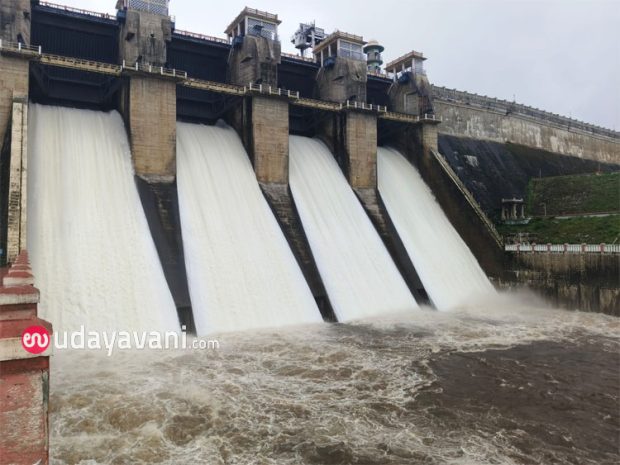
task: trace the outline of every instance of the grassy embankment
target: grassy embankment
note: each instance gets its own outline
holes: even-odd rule
[[[519,233],[528,233],[534,236],[537,243],[609,243],[620,242],[620,171],[616,173],[566,176],[532,179],[528,185],[526,202],[526,215],[535,217],[526,225],[498,225],[498,229],[505,237]],[[611,213],[607,216],[585,216],[598,213]],[[566,219],[558,218],[564,215],[575,215]]]

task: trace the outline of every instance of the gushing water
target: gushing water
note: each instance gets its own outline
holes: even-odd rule
[[[117,112],[105,113],[31,104],[29,124],[28,221],[28,244],[37,286],[41,291],[40,315],[54,325],[55,332],[78,330],[82,324],[88,330],[106,331],[123,330],[156,331],[179,330],[178,319],[172,298],[168,289],[134,182],[130,150],[122,119]]]
[[[223,124],[212,126],[177,123],[177,158],[180,212],[186,264],[196,326],[198,334],[280,326],[321,321],[321,317],[310,291],[281,230],[259,187],[249,159],[238,136],[233,129]]]
[[[376,315],[414,309],[418,307],[377,233],[328,148],[318,140],[296,136],[290,136],[290,182],[292,193],[314,256],[335,313],[340,322]]]
[[[396,150],[378,147],[378,187],[388,212],[405,247],[431,300],[438,309],[444,310],[463,305],[473,298],[494,293],[494,289],[473,255],[445,215],[430,190],[414,167]]]
[[[186,464],[190,463],[292,465],[306,464],[379,465],[429,464],[433,465],[618,464],[619,396],[617,376],[620,320],[610,316],[536,308],[498,296],[482,304],[450,312],[418,311],[351,324],[321,325],[222,335],[219,350],[193,350],[116,352],[111,358],[95,351],[63,351],[55,356],[51,375],[50,420],[52,464]]]

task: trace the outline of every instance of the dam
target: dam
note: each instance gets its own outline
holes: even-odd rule
[[[20,432],[14,417],[22,402],[30,406],[28,434],[0,440],[0,452],[16,463],[48,463],[47,415],[54,415],[53,456],[58,463],[137,463],[205,461],[239,463],[273,459],[261,442],[267,436],[282,463],[409,463],[418,459],[490,463],[513,458],[498,439],[464,448],[453,438],[471,434],[480,443],[497,432],[480,426],[479,411],[462,413],[472,420],[440,446],[432,445],[453,410],[466,409],[468,389],[489,395],[490,386],[534,386],[571,374],[572,365],[521,372],[512,368],[513,359],[539,368],[543,354],[568,358],[578,368],[609,389],[617,323],[612,316],[576,314],[569,323],[561,310],[541,309],[540,298],[555,306],[620,315],[617,244],[508,243],[504,229],[525,219],[524,197],[537,173],[553,177],[620,172],[620,133],[526,106],[433,85],[426,72],[426,56],[416,49],[383,64],[384,46],[352,33],[302,23],[292,40],[299,54],[283,53],[277,14],[245,7],[218,37],[178,29],[167,0],[118,0],[115,14],[94,12],[35,0],[2,0],[0,12],[0,267],[0,326],[8,325],[0,339],[2,395],[27,380],[33,386],[0,410],[0,426]],[[220,353],[124,351],[108,359],[85,352],[59,353],[50,369],[49,351],[34,357],[23,353],[20,337],[34,323],[56,333],[170,332],[197,340],[216,336],[230,345]],[[596,416],[583,414],[583,428],[558,412],[552,441],[596,431]],[[576,440],[557,447],[562,458],[577,446],[584,461],[614,458],[613,444],[603,439],[596,454]],[[616,419],[614,400],[595,398],[587,403]],[[483,356],[464,356],[483,347],[504,378],[497,378]],[[497,400],[496,410],[519,417],[507,397]],[[513,463],[552,460],[529,451]],[[527,289],[525,301],[511,300],[502,291]],[[522,433],[538,448],[536,427]],[[536,357],[520,351],[527,344],[539,345]],[[404,434],[410,424],[420,425],[423,435]],[[50,370],[57,387],[48,399]],[[464,357],[458,363],[446,357],[455,350]],[[340,419],[352,405],[354,422]],[[490,422],[496,429],[507,423],[501,418]],[[579,333],[581,326],[593,335],[591,341]],[[600,354],[602,369],[592,368]]]

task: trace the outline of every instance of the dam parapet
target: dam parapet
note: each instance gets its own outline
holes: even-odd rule
[[[435,101],[435,113],[444,119],[439,132],[443,134],[500,142],[507,142],[540,149],[559,154],[566,155],[608,163],[620,164],[620,132],[583,122],[574,119],[513,102],[437,86],[431,86]]]
[[[176,174],[176,77],[165,74],[139,73],[140,67],[163,67],[167,62],[167,51],[171,38],[173,24],[168,12],[167,0],[151,0],[145,1],[119,0],[116,5],[120,24],[119,35],[119,62],[124,64],[130,71],[137,64],[138,71],[126,77],[120,93],[120,109],[124,117],[129,132],[136,175],[150,182],[173,182]]]

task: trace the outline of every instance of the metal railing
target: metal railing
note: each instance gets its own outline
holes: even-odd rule
[[[11,52],[20,54],[33,55],[41,55],[42,51],[41,46],[36,46],[24,44],[20,42],[15,42],[5,41],[0,38],[0,52]]]
[[[348,100],[344,103],[340,103],[341,109],[355,109],[372,111],[383,112],[383,113],[387,112],[387,107],[378,105],[368,104],[367,103],[354,101],[354,103]]]
[[[426,113],[422,116],[421,120],[424,121],[433,121],[442,122],[442,117],[437,115],[433,113]]]
[[[363,42],[363,38],[364,37],[353,34],[345,32],[339,30],[335,30],[331,35],[326,38],[327,42],[332,36],[336,36],[356,42]]]
[[[367,70],[367,75],[372,76],[379,77],[387,79],[390,79],[390,77],[387,72],[380,70],[379,71],[373,70]]]
[[[187,79],[187,72],[179,70],[166,68],[162,66],[156,66],[144,64],[141,64],[137,62],[132,66],[127,66],[124,60],[121,66],[121,71],[126,69],[129,70],[147,73],[152,74],[157,74],[162,76],[178,78],[183,79]]]
[[[451,179],[470,205],[474,210],[476,214],[485,225],[498,246],[500,249],[503,245],[503,239],[496,229],[493,223],[484,212],[471,193],[466,187],[448,163],[443,157],[443,156],[434,150],[431,150],[431,152],[447,174]]]
[[[0,40],[0,52],[29,53],[34,58],[47,65],[81,70],[89,72],[118,76],[124,72],[140,72],[177,79],[182,86],[238,96],[243,96],[256,93],[287,98],[292,105],[302,106],[322,110],[335,112],[349,109],[376,112],[380,118],[411,123],[427,120],[439,121],[435,115],[424,115],[423,119],[418,116],[386,111],[388,107],[361,102],[349,101],[339,103],[301,97],[300,92],[268,85],[251,83],[245,86],[202,80],[189,77],[186,71],[137,63],[129,65],[124,61],[120,65],[76,58],[42,53],[41,47],[9,42]]]
[[[291,54],[289,53],[281,52],[281,56],[297,60],[314,63],[315,62],[314,58],[310,57],[304,57],[300,55]]]
[[[251,15],[253,15],[270,19],[277,21],[278,19],[278,15],[263,11],[252,8],[247,7],[244,9],[244,13]]]
[[[293,105],[316,109],[325,111],[338,112],[342,110],[341,104],[336,103],[332,102],[314,99],[306,98],[298,98],[300,99],[295,99],[290,102]]]
[[[138,10],[160,15],[164,16],[168,16],[169,12],[169,0],[125,0],[124,4],[126,8]]]
[[[509,244],[505,245],[505,251],[519,253],[523,252],[538,253],[594,253],[603,253],[620,254],[620,244],[523,244],[520,243],[516,244]]]
[[[263,94],[272,95],[285,96],[288,98],[294,98],[299,99],[300,95],[298,91],[293,91],[272,86],[268,85],[249,83],[247,90]]]
[[[396,121],[411,123],[415,123],[420,122],[420,118],[418,115],[414,115],[395,112],[386,111],[379,115],[380,118],[389,120]]]
[[[395,69],[397,65],[406,60],[410,60],[412,61],[416,58],[423,59],[424,57],[423,52],[411,51],[403,55],[402,55],[388,63],[386,66],[386,70],[390,72]],[[397,69],[396,71],[401,71]]]
[[[229,41],[227,39],[206,35],[201,34],[183,30],[175,29],[173,34],[177,34],[186,37],[202,40],[220,43],[229,45]]]
[[[116,19],[115,15],[77,8],[44,1],[40,1],[39,4],[41,6],[65,11],[78,14],[92,16],[97,17],[103,19]]]
[[[122,67],[119,65],[113,64],[81,59],[49,54],[41,54],[39,61],[45,64],[65,68],[77,69],[85,71],[117,76],[121,75]]]
[[[186,87],[209,91],[238,96],[244,96],[247,92],[247,88],[243,86],[203,80],[191,78],[187,78],[179,83]]]

